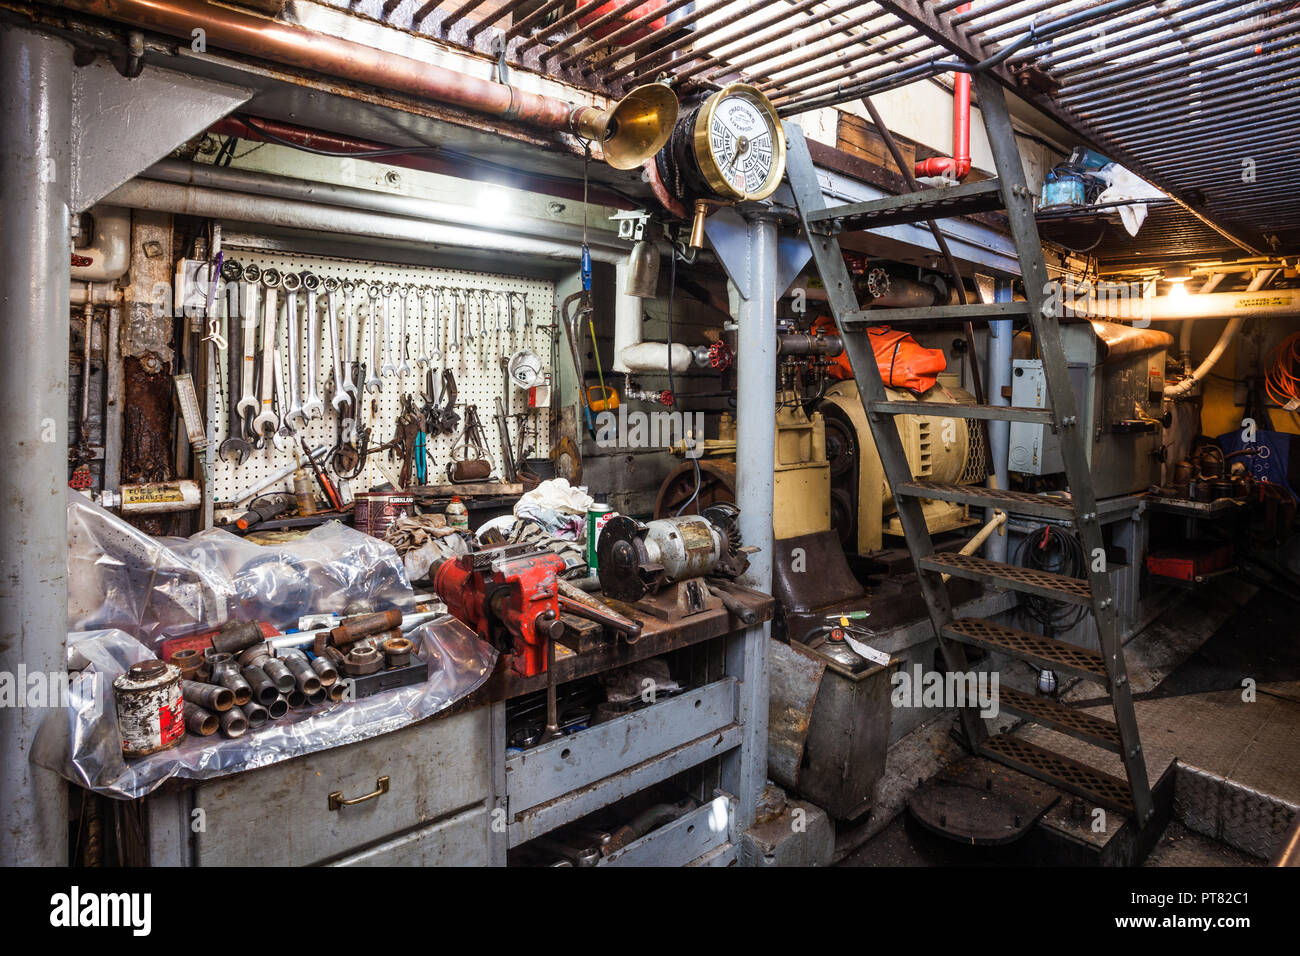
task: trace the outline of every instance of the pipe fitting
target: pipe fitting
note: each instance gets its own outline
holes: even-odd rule
[[[289,711],[289,703],[285,696],[278,694],[271,702],[267,704],[267,711],[271,719],[274,720],[282,718]]]
[[[267,677],[273,681],[278,691],[282,694],[287,694],[295,687],[297,682],[293,673],[281,659],[269,657],[262,662],[261,666]]]
[[[255,701],[251,701],[240,708],[243,712],[249,728],[254,729],[264,725],[269,719],[269,714],[266,707]]]
[[[228,738],[236,738],[241,736],[248,730],[249,724],[242,710],[236,706],[222,713],[219,717],[222,734]]]
[[[244,668],[243,675],[252,689],[253,697],[262,705],[269,708],[280,694],[276,685],[259,666],[252,665]]]
[[[317,656],[310,661],[311,666],[319,677],[321,686],[328,688],[337,682],[339,678],[338,669],[332,661],[322,656]]]
[[[218,713],[230,710],[235,705],[233,692],[228,688],[217,685],[181,680],[182,696],[184,701]]]
[[[231,690],[234,697],[234,705],[242,707],[250,702],[253,692],[250,684],[242,675],[233,660],[229,660],[213,667],[213,682]]]
[[[310,695],[321,689],[322,683],[319,676],[313,668],[304,653],[296,649],[282,649],[280,658],[292,673],[294,677],[298,688],[306,695]]]
[[[218,717],[209,711],[199,706],[186,701],[183,707],[184,722],[187,732],[199,736],[209,736],[217,731],[219,724]]]

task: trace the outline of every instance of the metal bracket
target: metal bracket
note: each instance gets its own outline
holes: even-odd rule
[[[73,73],[72,167],[71,204],[73,214],[89,209],[94,203],[251,98],[252,90],[150,66],[133,78],[125,78],[107,61],[99,59]]]

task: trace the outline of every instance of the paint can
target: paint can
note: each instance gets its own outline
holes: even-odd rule
[[[388,528],[396,519],[414,513],[414,498],[409,493],[391,492],[361,492],[354,496],[353,524],[355,529],[378,538],[383,538]]]
[[[611,505],[601,502],[594,502],[589,506],[586,517],[586,555],[589,573],[594,575],[598,568],[598,564],[596,543],[600,532],[611,517],[617,514]]]
[[[143,756],[167,749],[179,743],[185,736],[180,668],[155,659],[136,662],[113,682],[117,721],[124,756],[130,758]]]

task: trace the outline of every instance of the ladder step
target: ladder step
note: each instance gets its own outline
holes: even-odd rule
[[[1122,753],[1122,743],[1118,728],[1113,722],[1107,721],[1041,696],[1022,692],[1006,686],[998,686],[998,706],[1003,710],[1116,753]]]
[[[924,415],[968,419],[983,419],[1003,421],[1016,421],[1037,424],[1054,425],[1053,412],[1047,409],[1008,406],[968,405],[949,403],[898,401],[876,401],[869,403],[872,413]]]
[[[1041,668],[1049,669],[1108,685],[1108,676],[1102,655],[1073,644],[977,618],[957,618],[940,629],[944,637],[1025,660]]]
[[[861,230],[961,216],[1005,209],[998,178],[946,188],[936,188],[884,197],[880,199],[807,211],[805,220],[810,224],[832,222],[837,223],[845,230]]]
[[[937,552],[921,559],[918,564],[923,569],[951,574],[955,576],[1071,604],[1090,606],[1092,601],[1089,581],[1024,567],[992,561],[972,555],[963,555],[957,552]]]
[[[974,322],[1004,320],[1029,314],[1030,304],[1023,301],[903,308],[881,307],[853,311],[843,314],[843,327],[849,331],[860,325],[882,325],[895,326],[912,323],[931,323]]]
[[[1093,768],[1072,759],[1037,746],[1015,736],[1000,734],[987,739],[979,748],[981,755],[1028,774],[1064,790],[1094,801],[1099,806],[1130,815],[1134,814],[1133,802],[1128,782],[1123,779]]]
[[[997,507],[1011,514],[1023,514],[1062,519],[1073,518],[1072,503],[1067,499],[1039,495],[1020,491],[993,489],[977,485],[965,485],[919,480],[914,480],[897,485],[893,493],[932,500],[939,500],[971,505]]]

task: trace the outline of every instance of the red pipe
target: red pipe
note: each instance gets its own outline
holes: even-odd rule
[[[474,112],[521,122],[546,130],[573,130],[576,109],[563,100],[522,90],[279,21],[199,0],[61,0],[60,7],[177,37],[189,42],[196,28],[203,28],[210,46],[391,91],[414,95]]]
[[[532,176],[524,171],[506,173],[492,170],[471,160],[422,151],[377,157],[374,161],[406,168],[505,185],[576,201],[584,200],[582,182],[570,182]],[[402,148],[387,144],[298,126],[260,117],[249,117],[247,121],[231,115],[218,121],[208,129],[213,135],[232,136],[251,141],[275,143],[276,138],[292,145],[331,152],[354,154],[357,159],[366,160],[368,152]],[[588,198],[591,203],[622,209],[636,208],[633,203],[593,183],[589,188]]]
[[[917,162],[914,167],[914,175],[918,177],[933,177],[940,176],[962,181],[971,171],[970,136],[971,78],[970,73],[955,73],[954,78],[953,134],[953,157],[935,157]],[[956,8],[958,14],[970,9],[971,3],[967,2]]]

